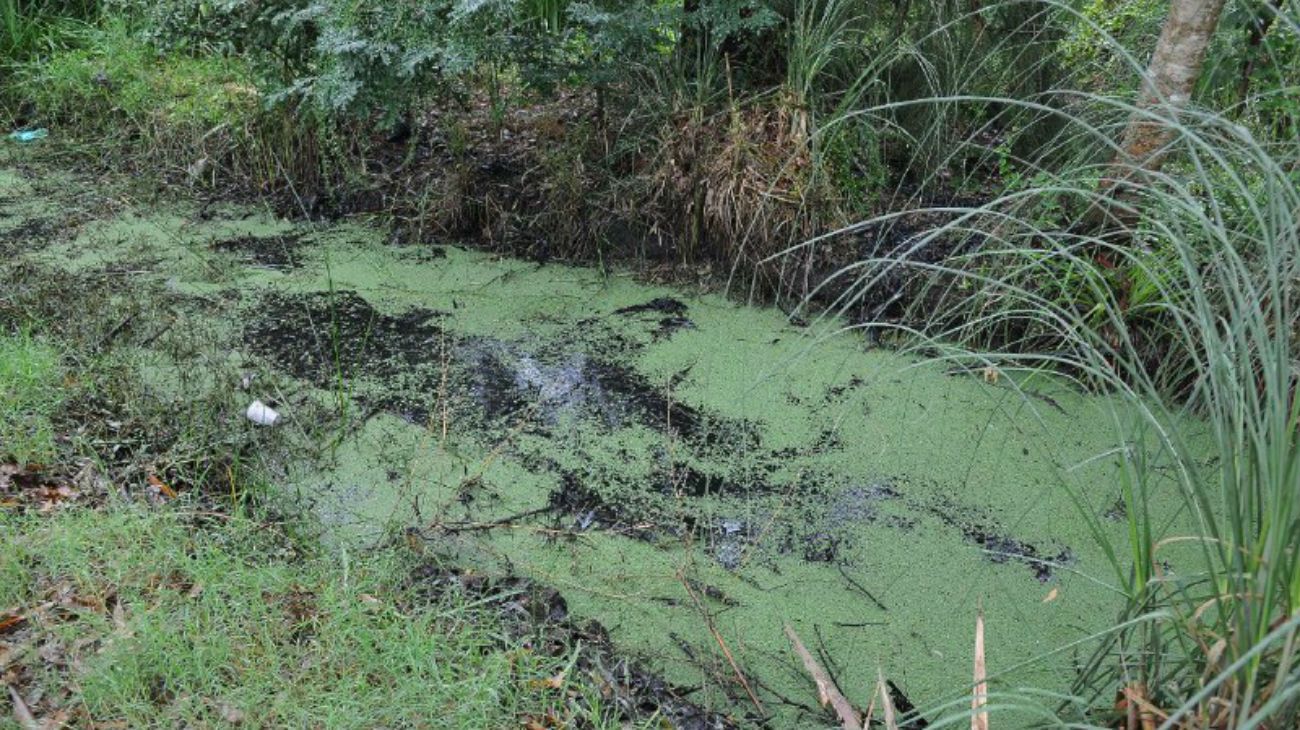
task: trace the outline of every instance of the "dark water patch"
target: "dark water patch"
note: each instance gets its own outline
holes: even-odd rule
[[[14,226],[7,229],[0,230],[0,253],[7,255],[17,254],[49,243],[64,227],[61,223],[52,218],[38,217],[32,217],[26,219]]]
[[[278,270],[288,270],[300,268],[302,264],[301,249],[303,242],[302,236],[298,234],[287,234],[270,236],[239,236],[214,242],[210,247],[216,251],[235,254],[242,259],[263,267]]]
[[[410,424],[424,428],[434,423],[435,413],[434,404],[429,395],[423,392],[394,391],[377,394],[363,394],[356,397],[362,414],[359,421],[363,422],[372,416],[382,412],[392,415]]]
[[[855,485],[841,492],[833,498],[827,511],[826,522],[833,527],[850,527],[877,522],[882,517],[880,512],[882,503],[899,500],[903,495],[892,481],[880,480],[861,485]]]
[[[741,567],[747,552],[760,532],[752,523],[736,518],[725,518],[716,522],[713,529],[710,552],[719,565],[728,570],[735,570]]]
[[[546,509],[538,511],[538,515],[549,515],[555,520],[554,529],[581,532],[596,530],[610,531],[651,542],[664,532],[650,518],[654,513],[650,507],[634,493],[618,496],[600,491],[597,486],[609,487],[620,475],[615,472],[595,466],[588,460],[584,460],[582,466],[568,467],[549,455],[523,451],[517,455],[523,465],[534,473],[548,473],[555,477],[556,485],[548,495]]]
[[[688,306],[679,300],[668,297],[659,297],[642,304],[629,306],[614,310],[614,314],[623,315],[629,315],[647,313],[656,313],[665,315],[684,316],[688,310]]]
[[[845,383],[832,386],[827,389],[825,395],[825,402],[830,403],[839,401],[848,393],[865,385],[865,381],[861,377],[853,376]]]
[[[845,538],[837,533],[818,531],[801,536],[798,540],[798,547],[804,560],[811,563],[835,563],[839,561],[840,554],[845,542]]]
[[[992,517],[977,509],[955,504],[942,498],[929,505],[928,510],[947,526],[957,529],[965,540],[981,548],[991,562],[1001,564],[1013,561],[1023,563],[1039,582],[1046,583],[1053,579],[1056,566],[1072,564],[1075,559],[1074,552],[1067,547],[1052,548],[1036,545],[1014,537]]]
[[[566,516],[571,521],[567,528],[582,531],[593,529],[620,529],[626,527],[624,512],[604,500],[590,485],[590,480],[584,478],[577,472],[560,468],[552,462],[552,468],[558,473],[560,485],[548,496],[548,507]]]
[[[707,419],[699,410],[672,398],[669,389],[654,386],[642,375],[629,367],[609,362],[593,362],[591,375],[607,390],[618,395],[622,403],[644,423],[655,430],[681,438],[696,440],[705,440],[709,437]]]
[[[656,327],[651,333],[652,339],[656,341],[669,338],[678,331],[684,329],[695,329],[695,323],[685,316],[688,310],[688,306],[679,300],[667,297],[659,297],[645,303],[621,308],[614,311],[616,315],[628,316],[649,314],[660,315],[656,323]]]
[[[489,421],[499,422],[528,414],[544,425],[554,425],[569,417],[589,417],[611,429],[637,424],[699,448],[717,446],[725,442],[733,449],[753,449],[759,445],[759,431],[755,424],[709,414],[671,397],[670,389],[656,386],[634,368],[587,354],[579,348],[537,348],[531,351],[499,341],[480,339],[461,344],[456,359],[466,366],[469,393]]]
[[[670,465],[663,476],[661,489],[666,495],[696,498],[709,497],[743,499],[769,494],[775,490],[764,475],[750,469],[707,470],[678,460]]]
[[[244,341],[252,351],[292,375],[322,387],[332,387],[341,378],[375,378],[396,389],[409,385],[404,376],[423,371],[427,379],[429,368],[439,362],[439,355],[446,338],[444,330],[434,322],[446,315],[433,310],[415,308],[396,315],[381,313],[355,291],[337,291],[300,294],[271,293],[261,298],[243,332]]]
[[[779,553],[800,555],[806,562],[841,564],[846,548],[860,541],[861,527],[878,523],[898,529],[910,529],[914,522],[907,524],[910,518],[895,511],[906,507],[906,501],[897,481],[881,479],[853,485],[846,488],[836,487],[834,477],[803,474],[800,496],[805,500],[804,514],[791,519],[780,527],[777,548]],[[886,507],[896,503],[892,510]]]
[[[590,418],[610,429],[623,425],[622,412],[591,371],[591,361],[584,352],[572,350],[550,355],[513,344],[487,338],[475,338],[464,341],[458,346],[455,357],[463,372],[466,389],[488,425],[509,426],[523,417],[533,424],[533,432],[544,433],[564,422]]]
[[[724,448],[731,454],[745,453],[761,448],[761,433],[757,425],[749,421],[725,417],[690,406],[673,396],[671,387],[657,387],[640,373],[629,367],[607,362],[593,363],[593,374],[607,391],[617,395],[620,402],[643,423],[652,429],[688,442],[697,451]]]
[[[678,331],[684,329],[696,329],[694,322],[685,317],[675,316],[671,316],[660,319],[652,335],[653,340],[660,340],[669,338]]]
[[[496,423],[521,414],[528,405],[527,401],[515,387],[515,374],[507,359],[508,353],[503,343],[493,340],[475,338],[464,341],[457,347],[454,357],[465,369],[468,395],[489,423]]]

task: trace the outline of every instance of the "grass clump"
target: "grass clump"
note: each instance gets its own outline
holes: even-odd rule
[[[347,554],[318,554],[305,541],[286,538],[276,527],[235,516],[216,521],[179,509],[154,511],[119,505],[102,510],[63,510],[51,516],[0,514],[8,546],[0,561],[0,618],[22,617],[0,648],[0,670],[30,703],[32,714],[81,724],[110,723],[131,727],[223,726],[245,722],[260,726],[395,727],[508,727],[536,718],[569,716],[568,656],[537,653],[504,633],[490,613],[459,595],[425,596],[407,581],[411,562],[395,549],[380,549],[350,559]]]
[[[13,460],[21,465],[47,460],[55,454],[54,431],[50,420],[60,401],[59,382],[61,371],[58,351],[26,331],[15,334],[0,336],[0,460]]]
[[[98,14],[99,0],[0,0],[0,69],[10,61],[59,47],[66,37],[75,33]]]
[[[251,70],[238,59],[214,55],[194,56],[161,53],[130,35],[122,25],[108,24],[101,29],[87,29],[79,45],[52,53],[38,63],[24,65],[20,79],[21,91],[45,113],[74,126],[97,128],[125,117],[136,126],[202,127],[205,131],[217,125],[247,118],[258,111],[258,92],[251,82]]]
[[[39,56],[16,61],[11,71],[13,82],[0,91],[18,126],[49,126],[65,152],[79,152],[102,163],[134,168],[165,180],[202,187],[237,182],[239,190],[265,193],[280,187],[286,175],[301,185],[316,184],[321,160],[315,126],[298,116],[290,105],[268,105],[257,67],[243,56],[212,53],[191,53],[155,46],[120,19],[106,18],[76,26],[59,37],[61,42]]]

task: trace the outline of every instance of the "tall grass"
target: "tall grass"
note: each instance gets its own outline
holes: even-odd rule
[[[93,20],[97,16],[99,9],[99,0],[0,0],[0,60],[0,68],[9,61],[19,60],[33,54],[58,48],[64,29]]]
[[[866,257],[838,272],[836,308],[844,312],[886,282],[909,281],[913,307],[902,320],[854,326],[900,330],[904,345],[942,359],[972,360],[1010,371],[1064,373],[1084,389],[1109,394],[1115,422],[1124,540],[1113,539],[1092,485],[1068,487],[1110,561],[1111,580],[1127,599],[1115,629],[1098,637],[1092,657],[1081,663],[1072,696],[1059,707],[1060,722],[1164,728],[1292,728],[1300,713],[1300,397],[1300,142],[1253,129],[1209,109],[1138,111],[1127,100],[1074,89],[1015,98],[954,94],[883,104],[857,112],[873,119],[895,115],[904,107],[948,109],[997,103],[1029,120],[1050,120],[1059,131],[1030,156],[1014,159],[1015,179],[985,202],[897,211],[866,220],[835,236],[919,214],[931,223],[896,250]],[[1130,185],[1102,194],[1124,123],[1142,113],[1176,131],[1172,160],[1157,174],[1134,169]],[[1083,214],[1096,206],[1125,213],[1098,228],[1079,225]],[[1135,78],[1142,70],[1137,58],[1116,47]],[[1171,488],[1185,518],[1169,519]],[[923,255],[930,249],[964,252],[939,258]],[[1277,19],[1297,29],[1297,11]],[[786,257],[818,242],[815,238],[783,253]]]
[[[823,104],[822,94],[828,86],[851,97],[857,97],[860,92],[860,73],[853,69],[865,34],[870,26],[861,6],[851,0],[799,0],[793,9],[786,51],[786,86],[792,108],[792,135],[799,140],[809,140],[815,130],[816,120],[813,115],[817,106]],[[845,107],[856,108],[858,98],[849,98]]]

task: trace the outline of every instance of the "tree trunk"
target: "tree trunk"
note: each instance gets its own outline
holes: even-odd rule
[[[1087,217],[1100,224],[1102,216],[1115,214],[1110,198],[1123,193],[1123,188],[1136,177],[1159,171],[1175,138],[1175,130],[1171,125],[1173,118],[1189,101],[1202,69],[1208,49],[1226,0],[1172,0],[1171,7],[1143,81],[1135,111],[1123,135],[1119,151],[1108,175],[1099,185],[1098,200]]]

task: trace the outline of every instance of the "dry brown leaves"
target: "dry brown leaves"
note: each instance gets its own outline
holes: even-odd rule
[[[1116,708],[1124,717],[1124,723],[1123,727],[1127,730],[1155,730],[1159,720],[1167,719],[1167,715],[1158,709],[1148,698],[1148,692],[1146,686],[1141,683],[1131,683],[1120,690],[1117,697]]]
[[[100,595],[80,591],[70,580],[59,580],[49,584],[40,593],[40,600],[33,605],[0,610],[0,683],[6,686],[12,714],[19,726],[29,730],[57,728],[70,724],[89,727],[96,727],[76,700],[72,677],[81,670],[83,660],[101,650],[111,638],[91,634],[75,639],[62,638],[57,628],[93,614],[112,615],[111,602],[115,608],[120,605],[112,594]],[[37,681],[38,677],[54,676],[68,679],[53,683]]]
[[[43,465],[32,463],[25,466],[10,463],[0,464],[0,509],[20,511],[35,511],[41,513],[49,513],[60,507],[78,500],[81,494],[68,479],[50,473]]]

